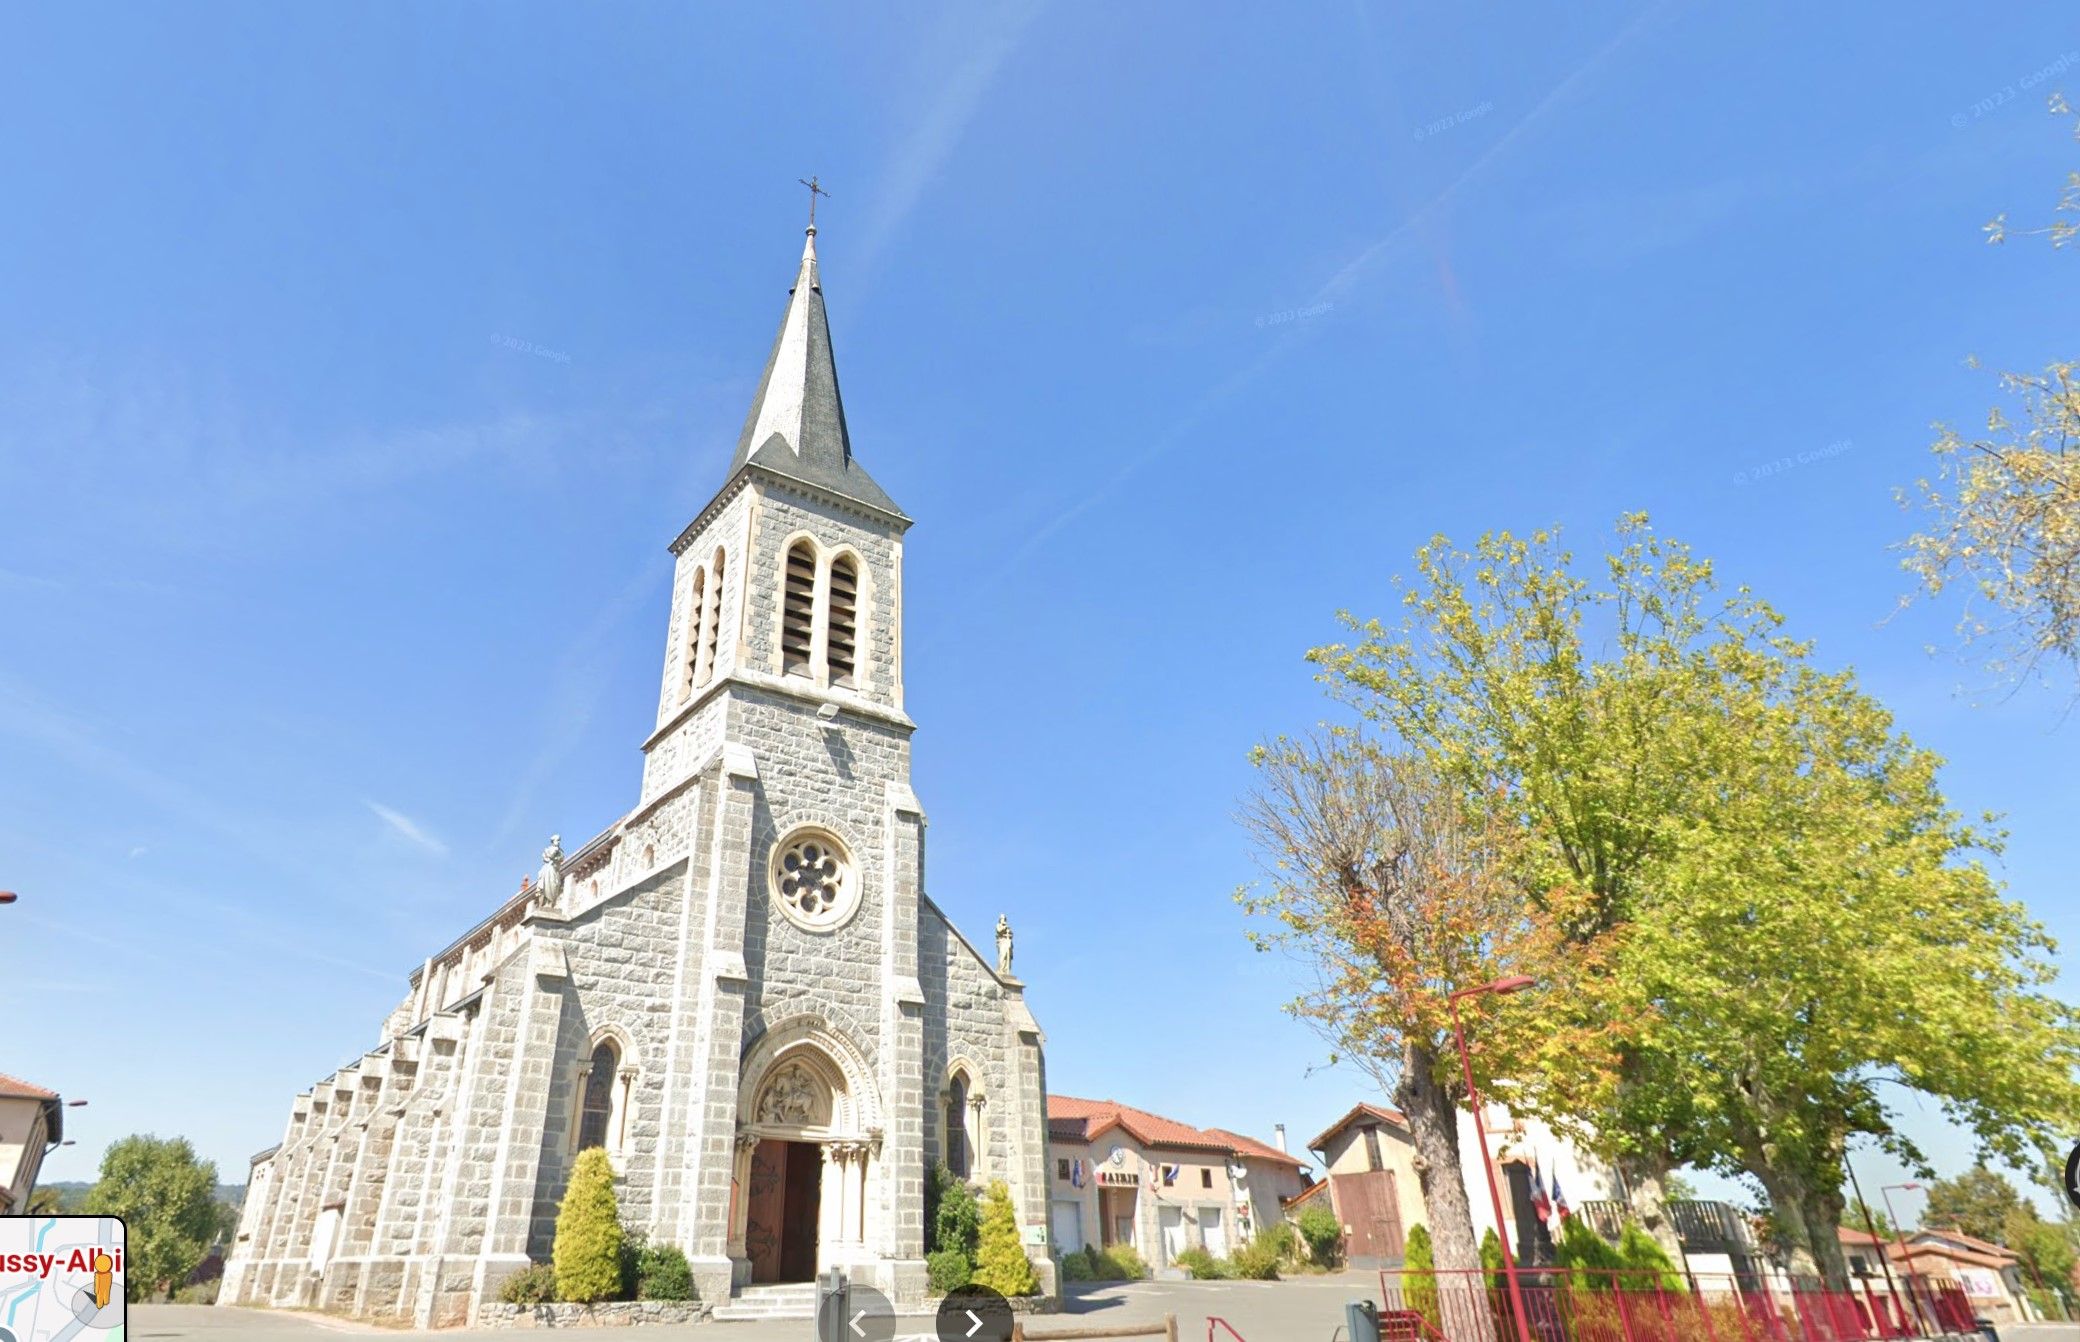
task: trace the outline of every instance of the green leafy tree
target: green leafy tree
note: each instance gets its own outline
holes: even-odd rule
[[[612,1298],[623,1290],[623,1235],[613,1183],[614,1173],[605,1149],[596,1147],[580,1152],[558,1211],[552,1254],[558,1297],[567,1301],[588,1303]]]
[[[28,1215],[58,1214],[63,1208],[63,1191],[53,1187],[40,1187],[32,1190],[27,1201],[25,1210]]]
[[[1405,1307],[1418,1313],[1433,1333],[1442,1332],[1442,1319],[1431,1234],[1423,1223],[1413,1224],[1406,1234],[1401,1279]]]
[[[2073,1274],[2080,1254],[2076,1254],[2073,1222],[2055,1223],[2044,1220],[2033,1204],[2022,1202],[2008,1212],[2004,1219],[2002,1243],[2022,1258],[2025,1284],[2052,1296],[2067,1313],[2072,1310],[2075,1299]]]
[[[101,1162],[99,1178],[83,1200],[81,1214],[124,1217],[127,1227],[126,1298],[133,1303],[179,1288],[207,1252],[221,1224],[215,1196],[216,1170],[213,1163],[199,1160],[187,1139],[136,1135],[110,1145]]]
[[[2052,979],[2049,939],[1985,870],[2001,839],[1962,820],[1936,786],[1941,760],[1907,740],[1847,672],[1824,672],[1768,606],[1744,590],[1721,593],[1711,565],[1631,516],[1594,580],[1548,534],[1486,536],[1468,553],[1440,538],[1422,550],[1400,628],[1350,621],[1359,641],[1310,653],[1348,701],[1529,834],[1526,886],[1537,892],[1580,886],[1588,901],[1562,914],[1571,937],[1616,936],[1596,971],[1543,1001],[1539,1013],[1485,1023],[1483,1043],[1514,1063],[1492,1089],[1657,1180],[1679,1165],[1756,1178],[1779,1214],[1792,1269],[1842,1284],[1840,1169],[1849,1136],[1864,1132],[1911,1165],[1922,1157],[1897,1130],[1882,1085],[1930,1096],[1987,1151],[2011,1160],[2039,1148],[2076,1104],[2080,1038],[2071,1009],[2043,990]],[[1511,1039],[1511,1032],[1568,1023],[1617,1029],[1615,1079]],[[1668,1225],[1651,1190],[1635,1206],[1668,1249]]]
[[[2025,1204],[2021,1195],[2006,1177],[1980,1164],[1951,1179],[1938,1179],[1929,1185],[1921,1224],[1937,1228],[1952,1228],[1981,1239],[2004,1244],[2008,1217]]]
[[[993,1180],[988,1186],[984,1201],[973,1282],[991,1289],[1008,1298],[1035,1294],[1038,1290],[1038,1279],[1023,1246],[1007,1186],[1002,1180]]]

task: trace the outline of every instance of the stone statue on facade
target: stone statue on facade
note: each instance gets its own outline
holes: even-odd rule
[[[1006,915],[1000,914],[996,929],[997,955],[997,971],[1000,975],[1008,976],[1012,975],[1013,957],[1013,933]]]
[[[552,907],[556,905],[560,897],[562,883],[561,870],[565,856],[560,846],[560,835],[553,835],[542,854],[542,865],[537,881],[539,899],[546,906]]]

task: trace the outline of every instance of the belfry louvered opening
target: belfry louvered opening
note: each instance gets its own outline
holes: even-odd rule
[[[827,654],[831,684],[850,688],[855,684],[857,629],[858,576],[855,562],[848,557],[841,557],[833,561],[830,572],[830,592]]]
[[[807,676],[811,674],[814,598],[816,563],[814,553],[808,542],[802,540],[789,549],[787,554],[781,635],[781,657],[783,674]]]
[[[717,548],[712,561],[711,595],[708,602],[702,629],[701,679],[704,683],[713,675],[716,668],[724,591],[725,550]]]
[[[703,656],[705,624],[709,617],[708,604],[708,593],[705,570],[697,569],[694,575],[687,610],[689,634],[686,643],[684,677],[682,688],[682,699],[705,680],[706,672]]]

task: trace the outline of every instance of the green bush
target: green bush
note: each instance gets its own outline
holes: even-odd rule
[[[551,1303],[557,1299],[555,1268],[549,1264],[532,1264],[504,1280],[499,1291],[499,1299],[504,1303],[529,1306]]]
[[[613,1184],[613,1171],[605,1149],[594,1147],[580,1153],[558,1212],[552,1254],[558,1298],[568,1301],[586,1303],[612,1298],[622,1292],[624,1283],[622,1256],[623,1236]]]
[[[1091,1257],[1081,1250],[1064,1254],[1060,1260],[1059,1280],[1065,1283],[1074,1282],[1089,1282],[1095,1279]]]
[[[933,1293],[943,1295],[966,1288],[972,1281],[972,1268],[967,1255],[958,1249],[934,1250],[926,1256],[929,1287]]]
[[[1623,1289],[1631,1291],[1662,1291],[1681,1293],[1688,1289],[1685,1279],[1660,1243],[1635,1222],[1626,1221],[1615,1252],[1625,1270],[1622,1279]]]
[[[1593,1290],[1606,1291],[1613,1288],[1614,1282],[1611,1272],[1625,1266],[1616,1249],[1588,1226],[1582,1217],[1568,1217],[1555,1243],[1555,1265],[1560,1268],[1576,1270],[1581,1275],[1576,1278],[1576,1284]]]
[[[1409,1229],[1405,1243],[1402,1282],[1405,1296],[1404,1307],[1419,1313],[1432,1332],[1442,1332],[1442,1323],[1438,1292],[1434,1271],[1434,1250],[1429,1232],[1423,1224],[1417,1222]]]
[[[1342,1231],[1333,1209],[1316,1200],[1304,1208],[1297,1221],[1298,1232],[1306,1244],[1308,1254],[1318,1266],[1332,1267],[1340,1257]]]
[[[986,1193],[972,1279],[974,1284],[986,1287],[1007,1298],[1038,1294],[1039,1282],[1022,1244],[1014,1210],[1004,1180],[993,1180]]]
[[[1139,1253],[1130,1246],[1122,1244],[1104,1250],[1095,1244],[1088,1244],[1080,1254],[1068,1255],[1069,1259],[1079,1258],[1083,1259],[1081,1269],[1086,1275],[1073,1279],[1109,1282],[1144,1279],[1149,1276],[1148,1266]]]
[[[1173,1260],[1173,1265],[1183,1269],[1193,1280],[1221,1280],[1233,1276],[1226,1262],[1215,1257],[1205,1247],[1191,1246],[1178,1253]]]
[[[1277,1242],[1266,1236],[1244,1241],[1235,1248],[1229,1259],[1229,1266],[1233,1276],[1247,1280],[1269,1281],[1278,1279],[1279,1248]]]
[[[690,1265],[683,1251],[675,1246],[644,1246],[637,1256],[635,1298],[642,1300],[673,1301],[688,1301],[696,1298]]]
[[[928,1199],[932,1240],[930,1248],[935,1251],[958,1251],[972,1262],[978,1257],[982,1214],[973,1192],[941,1163],[932,1170]]]
[[[1259,1232],[1257,1238],[1269,1246],[1280,1261],[1301,1256],[1301,1245],[1298,1233],[1290,1223],[1281,1221]]]
[[[220,1278],[200,1283],[183,1286],[174,1293],[173,1302],[178,1304],[215,1305],[221,1282]]]

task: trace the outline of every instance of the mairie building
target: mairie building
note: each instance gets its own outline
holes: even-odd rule
[[[1000,918],[991,953],[979,952],[924,893],[925,813],[909,782],[912,721],[905,711],[902,580],[908,518],[854,457],[839,393],[812,228],[782,323],[722,487],[671,544],[676,564],[657,713],[634,806],[598,837],[567,854],[552,840],[538,877],[418,968],[369,1051],[294,1098],[279,1144],[258,1156],[219,1298],[228,1304],[312,1307],[427,1326],[464,1325],[512,1272],[550,1258],[556,1210],[579,1151],[606,1149],[625,1225],[689,1255],[702,1300],[714,1302],[837,1267],[904,1304],[925,1296],[926,1171],[941,1160],[974,1182],[1006,1180],[1032,1258],[1050,1292],[1044,1041],[1012,970],[1009,926]]]

